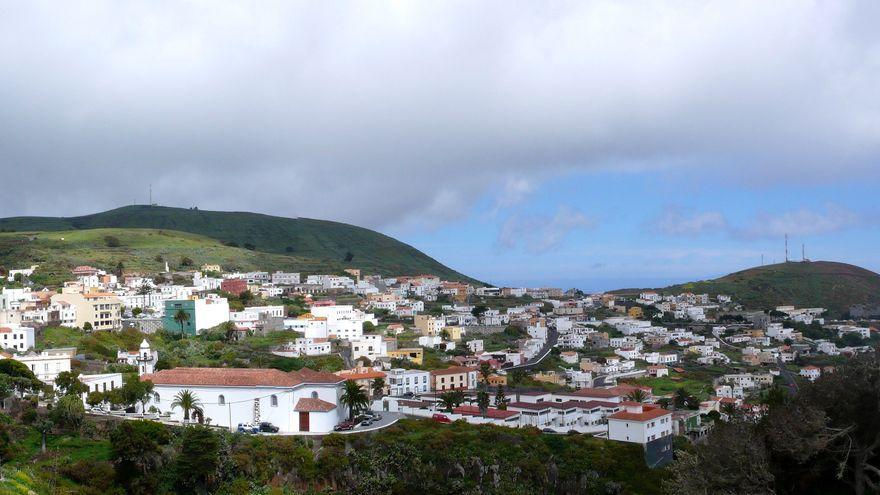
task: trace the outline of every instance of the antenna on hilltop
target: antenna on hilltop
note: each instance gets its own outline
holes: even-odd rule
[[[761,266],[764,266],[764,254],[761,254]]]
[[[789,260],[788,241],[788,236],[789,235],[785,234],[785,262],[787,263]]]
[[[804,262],[806,261],[805,252],[805,244],[802,244],[802,262]]]
[[[152,186],[153,185],[149,184],[149,202],[148,204],[151,208],[153,203],[152,200]]]

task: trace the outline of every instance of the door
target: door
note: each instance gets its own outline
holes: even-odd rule
[[[305,411],[299,411],[299,430],[305,432],[309,432],[309,412]]]

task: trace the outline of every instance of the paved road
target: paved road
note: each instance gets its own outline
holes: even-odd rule
[[[785,386],[790,396],[792,396],[796,394],[798,390],[798,385],[794,375],[791,371],[786,368],[784,363],[781,358],[777,358],[777,365],[780,371],[780,375],[786,383]]]
[[[513,367],[505,368],[505,371],[522,370],[530,369],[541,363],[551,352],[558,341],[558,331],[554,328],[548,328],[548,339],[538,356],[523,364]]]

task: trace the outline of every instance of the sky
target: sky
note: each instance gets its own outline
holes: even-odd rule
[[[158,204],[328,219],[374,228],[411,244],[457,270],[498,285],[546,285],[600,290],[630,286],[653,286],[711,277],[784,258],[784,234],[789,234],[792,258],[800,258],[803,243],[808,258],[844,261],[878,271],[880,147],[880,2],[758,1],[602,1],[234,2],[202,1],[56,2],[0,0],[0,183],[0,216],[34,215],[73,216],[148,201],[149,185]]]

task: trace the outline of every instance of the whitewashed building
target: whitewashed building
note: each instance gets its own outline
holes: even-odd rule
[[[190,390],[200,401],[202,410],[201,419],[211,424],[234,429],[241,423],[269,422],[278,427],[281,433],[309,432],[316,433],[328,433],[347,416],[348,411],[339,402],[344,378],[328,373],[314,371],[307,368],[298,371],[286,372],[275,369],[235,368],[176,368],[142,376],[141,380],[150,380],[154,385],[154,395],[147,407],[154,406],[162,412],[170,412],[173,420],[183,421],[184,412],[179,408],[170,407],[175,397],[183,390]]]

